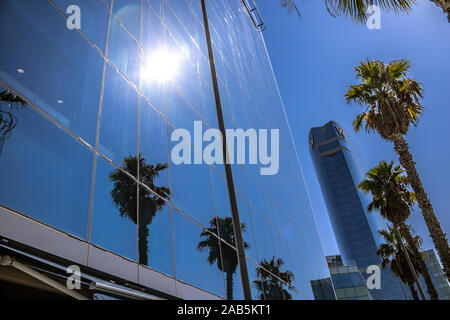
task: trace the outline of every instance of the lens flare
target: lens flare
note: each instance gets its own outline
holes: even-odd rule
[[[180,54],[171,51],[166,49],[159,49],[148,56],[144,61],[141,72],[142,72],[142,78],[154,81],[161,82],[165,82],[173,80],[179,71],[180,65],[182,58]]]

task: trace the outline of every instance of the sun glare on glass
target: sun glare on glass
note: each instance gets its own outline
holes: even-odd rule
[[[174,79],[178,72],[180,67],[181,58],[180,54],[172,52],[166,49],[161,49],[154,52],[144,61],[141,72],[142,72],[143,79],[146,79],[159,82],[166,82]]]

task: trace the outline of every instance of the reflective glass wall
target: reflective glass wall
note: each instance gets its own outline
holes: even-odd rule
[[[204,130],[218,127],[200,0],[3,0],[0,4],[0,27],[8,32],[9,40],[0,51],[0,174],[0,205],[67,233],[83,241],[223,298],[240,299],[242,294],[224,167],[219,164],[173,164],[171,152],[177,142],[171,139],[174,130],[182,128],[194,134],[194,121],[200,122]],[[262,35],[256,30],[241,0],[206,0],[226,128],[280,129],[279,170],[276,175],[262,176],[259,165],[232,165],[245,248],[253,299],[314,299],[310,281],[329,276],[298,159]],[[192,142],[190,149],[193,159],[201,152]]]

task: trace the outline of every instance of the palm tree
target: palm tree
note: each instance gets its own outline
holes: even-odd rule
[[[387,11],[402,12],[410,12],[412,8],[417,2],[416,0],[324,0],[328,12],[334,17],[339,15],[350,16],[351,19],[359,23],[365,23],[369,17],[367,10],[370,5],[377,5],[382,9]],[[300,17],[300,13],[296,5],[294,0],[281,0],[281,6],[287,8],[289,13],[296,12]]]
[[[170,189],[154,185],[154,180],[159,176],[160,172],[168,168],[168,164],[157,164],[155,165],[147,164],[146,159],[140,156],[131,156],[124,158],[122,170],[118,169],[114,170],[108,177],[114,184],[111,194],[114,204],[119,210],[121,217],[129,219],[138,225],[138,241],[139,263],[147,266],[148,260],[148,243],[149,227],[156,212],[164,207],[167,203],[161,198],[170,194]],[[137,185],[136,181],[130,178],[124,171],[128,172],[136,178],[138,174],[138,162],[139,164],[139,180],[151,189],[154,193],[141,186],[139,188],[139,214],[138,211],[138,198]]]
[[[285,262],[280,258],[276,260],[273,256],[270,261],[263,259],[260,263],[256,271],[259,280],[252,281],[260,294],[260,300],[292,300],[292,295],[283,287],[286,286],[290,287],[294,278],[292,271],[287,271],[281,272],[281,269]]]
[[[217,268],[226,274],[226,294],[228,300],[233,300],[233,275],[236,271],[238,264],[237,251],[228,245],[236,246],[233,228],[232,217],[227,217],[223,218],[219,217],[214,217],[209,222],[209,228],[203,230],[200,236],[203,240],[198,243],[197,249],[201,251],[207,248],[209,249],[208,261],[210,265],[216,262]],[[216,235],[218,235],[230,245],[224,244],[219,245],[219,241]],[[241,222],[241,230],[243,234],[246,228],[245,224]],[[244,240],[244,248],[248,248],[250,246]]]
[[[367,207],[368,212],[372,212],[374,209],[379,211],[382,217],[391,222],[396,229],[400,229],[406,240],[412,252],[412,256],[415,262],[423,272],[423,276],[427,286],[427,290],[432,300],[438,300],[438,295],[429,274],[428,269],[405,222],[408,217],[415,202],[415,195],[408,190],[409,185],[407,179],[401,166],[393,167],[393,161],[389,163],[382,161],[366,173],[366,178],[359,184],[358,188],[365,193],[371,193],[373,201]]]
[[[450,1],[448,0],[430,0],[433,2],[439,7],[442,8],[443,12],[448,15],[448,20],[450,23]]]
[[[401,247],[400,241],[404,241],[397,236],[399,235],[393,227],[388,227],[388,230],[380,230],[379,233],[384,239],[386,243],[380,245],[376,254],[382,258],[382,268],[385,268],[388,264],[390,266],[392,274],[400,279],[404,283],[408,284],[409,287],[414,300],[419,300],[417,292],[414,286],[415,278],[411,270],[408,265],[405,253]],[[407,245],[407,249],[411,255],[413,253]],[[415,236],[415,241],[419,242],[419,238]]]
[[[448,242],[437,218],[427,194],[423,186],[405,138],[411,125],[417,126],[423,107],[420,101],[423,91],[420,83],[411,78],[407,78],[407,73],[410,67],[410,62],[403,60],[392,61],[386,64],[378,60],[367,60],[355,68],[356,76],[360,80],[359,84],[350,86],[345,96],[348,103],[354,102],[365,108],[364,112],[358,115],[353,123],[354,130],[358,133],[364,126],[367,132],[376,132],[384,139],[393,143],[395,151],[398,153],[401,166],[405,169],[410,183],[416,196],[418,204],[421,210],[431,237],[442,261],[447,278],[450,278],[450,250]]]
[[[17,117],[12,113],[10,111],[0,110],[0,154],[1,154],[5,141],[9,138],[12,132],[16,126],[18,122]],[[4,90],[6,91],[0,92],[0,101],[8,102],[8,107],[10,110],[13,106],[13,104],[17,104],[20,107],[24,108],[27,103],[19,96],[9,90]]]

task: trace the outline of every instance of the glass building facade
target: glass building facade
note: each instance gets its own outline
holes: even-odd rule
[[[325,278],[323,279],[311,280],[311,284],[313,291],[315,301],[316,300],[336,300],[336,295],[334,287],[331,278]]]
[[[450,285],[446,277],[433,249],[431,249],[423,252],[425,262],[432,281],[435,288],[438,294],[439,300],[450,300]],[[422,275],[419,273],[420,282],[425,294],[428,300],[430,298],[427,289],[426,283]]]
[[[75,263],[85,270],[98,270],[107,281],[109,275],[139,287],[148,287],[172,297],[242,299],[243,294],[231,218],[227,179],[222,164],[175,165],[171,160],[171,151],[176,143],[171,139],[173,131],[181,127],[193,133],[194,121],[200,121],[204,129],[218,127],[213,87],[200,0],[3,0],[0,4],[0,27],[8,33],[8,40],[0,51],[0,236]],[[279,129],[279,172],[275,175],[262,176],[258,165],[232,165],[233,175],[243,236],[246,246],[245,254],[253,299],[262,299],[275,296],[286,299],[314,299],[310,280],[329,277],[317,229],[287,120],[261,32],[254,25],[245,2],[238,0],[206,0],[213,50],[225,124],[227,128]],[[194,142],[190,149],[193,157],[202,151],[194,148]]]
[[[334,287],[337,300],[372,300],[372,297],[366,285],[365,279],[360,270],[357,266],[343,266],[341,256],[327,256],[327,261],[331,276],[331,280]]]
[[[312,283],[315,300],[373,300],[373,299],[366,285],[366,281],[359,268],[355,265],[349,266],[343,266],[341,255],[337,255],[333,256],[327,256],[326,258],[331,277],[312,281]]]
[[[366,209],[369,202],[368,198],[359,191],[357,186],[363,179],[365,172],[361,158],[356,147],[349,136],[340,125],[333,121],[331,121],[321,127],[312,128],[310,134],[310,152],[316,171],[327,207],[329,216],[340,252],[344,266],[359,266],[362,274],[367,276],[366,269],[369,265],[381,265],[381,260],[376,254],[377,248],[381,243],[381,239],[377,231],[382,229],[382,224],[376,213],[368,214]],[[405,299],[405,295],[398,280],[394,279],[389,270],[384,268],[381,279],[381,290],[375,289],[371,290],[371,294],[374,299]]]

